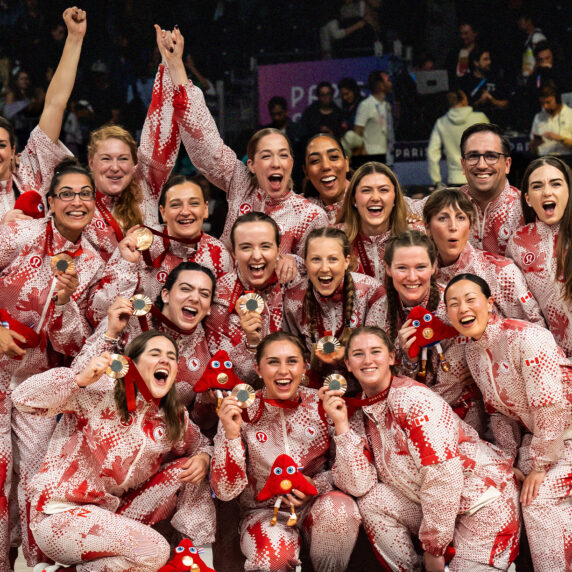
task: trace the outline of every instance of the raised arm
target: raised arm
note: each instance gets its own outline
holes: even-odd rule
[[[60,61],[48,88],[46,95],[44,108],[39,123],[40,128],[53,142],[57,142],[60,135],[64,113],[75,82],[76,74],[86,29],[86,12],[74,6],[65,10],[63,14],[63,18],[68,30],[68,34]]]

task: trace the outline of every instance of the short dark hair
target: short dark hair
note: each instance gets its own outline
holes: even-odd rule
[[[270,224],[274,231],[274,236],[277,246],[280,247],[280,230],[275,220],[263,212],[253,211],[240,216],[237,218],[232,226],[230,234],[230,238],[232,250],[234,253],[235,245],[235,238],[234,240],[235,229],[241,224],[256,222],[261,222]]]
[[[553,51],[551,46],[547,40],[540,40],[536,45],[533,50],[533,55],[534,53],[535,58],[537,58],[539,53],[543,51],[548,50]]]
[[[469,62],[471,70],[474,70],[474,62],[478,62],[481,58],[483,54],[488,52],[490,55],[491,51],[490,48],[485,46],[477,46],[472,50],[471,50],[469,58]]]
[[[381,74],[383,73],[388,74],[383,70],[377,69],[370,72],[368,76],[368,87],[370,92],[374,92],[377,84],[382,82]]]
[[[320,90],[321,89],[325,87],[329,88],[333,95],[334,90],[333,85],[328,81],[320,81],[322,82],[318,83],[316,91],[317,91],[318,95]]]
[[[548,80],[546,84],[542,86],[537,90],[537,94],[539,98],[554,97],[559,100],[561,96],[561,92],[556,83],[552,80]]]
[[[174,174],[166,181],[161,191],[159,199],[158,205],[164,207],[166,202],[166,194],[172,187],[183,184],[186,182],[189,182],[199,187],[202,193],[205,202],[209,200],[209,195],[200,183],[196,175],[191,176],[182,174]]]
[[[359,95],[360,90],[357,82],[354,78],[346,77],[341,79],[338,83],[338,88],[339,90],[343,89],[347,89],[353,92],[357,95]]]
[[[469,137],[476,133],[483,132],[491,132],[499,137],[503,153],[510,155],[511,148],[509,139],[504,134],[503,130],[498,125],[491,123],[478,123],[469,127],[463,132],[460,145],[461,155],[464,156],[466,143]]]
[[[281,96],[274,96],[269,100],[268,105],[268,109],[270,112],[272,108],[276,106],[279,106],[286,110],[288,109],[287,104],[287,102],[285,98]]]
[[[491,292],[490,288],[488,284],[484,279],[479,276],[469,273],[461,273],[452,278],[447,285],[444,291],[443,298],[446,305],[447,301],[447,294],[450,287],[456,283],[461,281],[466,280],[470,281],[474,283],[479,287],[486,298],[491,298]]]
[[[164,304],[161,294],[163,288],[170,292],[178,278],[179,274],[183,271],[195,271],[202,272],[210,279],[212,284],[211,303],[214,297],[216,286],[216,278],[212,270],[195,262],[189,261],[182,262],[169,273],[163,286],[154,303],[155,306],[161,311],[163,310]]]

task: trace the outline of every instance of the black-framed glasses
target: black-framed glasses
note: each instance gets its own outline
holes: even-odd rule
[[[89,201],[94,200],[95,194],[93,190],[89,189],[83,189],[78,192],[74,192],[70,190],[65,190],[55,195],[55,197],[65,202],[69,202],[75,199],[77,195],[83,201]]]
[[[506,157],[510,155],[504,153],[489,151],[484,153],[470,152],[464,155],[463,158],[468,165],[473,166],[477,165],[480,161],[480,158],[483,157],[487,165],[491,166],[497,164],[501,156]]]

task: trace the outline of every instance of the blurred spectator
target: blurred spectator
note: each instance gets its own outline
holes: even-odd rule
[[[186,53],[184,57],[184,65],[188,75],[195,85],[196,85],[204,92],[210,95],[214,95],[216,93],[212,84],[197,68],[193,59],[190,53]]]
[[[3,113],[6,118],[11,121],[14,127],[18,148],[24,147],[32,130],[38,123],[43,106],[45,97],[45,92],[42,88],[32,85],[31,79],[27,71],[16,67],[13,73],[13,77],[7,92]]]
[[[469,104],[476,110],[483,112],[496,124],[506,127],[508,119],[507,109],[509,105],[508,95],[502,83],[491,71],[492,58],[488,48],[476,47],[471,51],[470,60],[471,73],[461,78],[458,83],[459,87],[464,91],[467,96]]]
[[[443,151],[447,162],[447,185],[466,185],[466,178],[462,170],[460,145],[462,133],[470,126],[479,123],[490,123],[486,115],[480,112],[475,112],[469,104],[465,93],[461,89],[454,92],[449,92],[447,96],[449,111],[437,120],[433,128],[429,141],[427,152],[428,171],[434,185],[441,186],[442,181],[439,162]]]
[[[353,128],[358,105],[364,99],[361,94],[360,87],[354,78],[343,78],[338,83],[338,88],[342,103],[342,110],[345,115],[345,121],[349,129]]]
[[[273,96],[268,103],[268,110],[272,121],[267,125],[263,126],[277,129],[286,135],[292,143],[297,139],[297,126],[292,121],[288,115],[287,102],[285,98],[280,96]]]
[[[393,122],[391,107],[385,98],[392,92],[392,83],[387,72],[379,70],[373,70],[368,77],[368,85],[371,95],[359,104],[351,139],[348,135],[344,142],[353,150],[359,147],[358,143],[362,142],[365,148],[365,155],[362,159],[351,159],[354,167],[359,163],[371,160],[392,163],[391,153],[394,139]],[[357,139],[353,134],[358,135]]]
[[[522,11],[518,19],[517,24],[519,29],[527,34],[523,49],[521,74],[523,78],[529,78],[535,67],[535,61],[534,50],[537,44],[541,41],[546,40],[546,37],[540,28],[536,27],[533,21],[533,17],[530,11]]]
[[[535,115],[530,134],[531,139],[529,147],[531,152],[540,155],[572,155],[572,109],[561,101],[561,95],[555,83],[553,82],[539,89],[539,100],[542,110]]]
[[[90,135],[90,127],[93,123],[93,118],[94,112],[90,103],[84,99],[77,102],[71,102],[70,106],[70,110],[64,122],[62,129],[63,133],[62,140],[71,152],[83,163],[87,163],[87,146]]]
[[[451,84],[457,78],[461,78],[469,73],[469,65],[470,53],[475,47],[478,34],[473,25],[468,22],[464,22],[459,25],[459,33],[461,41],[461,48],[451,53],[448,59],[448,66]]]
[[[306,108],[299,122],[299,131],[301,139],[306,139],[317,133],[327,133],[336,137],[340,138],[347,128],[345,124],[342,110],[334,103],[334,90],[332,84],[326,81],[323,81],[318,84],[317,89],[318,100]]]
[[[92,129],[96,128],[105,124],[110,123],[116,124],[120,122],[120,111],[124,104],[124,99],[111,83],[109,77],[108,68],[106,64],[99,59],[91,65],[91,73],[86,83],[84,97],[90,101],[94,111]]]

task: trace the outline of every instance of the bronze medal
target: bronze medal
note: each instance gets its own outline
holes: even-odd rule
[[[141,251],[148,250],[153,242],[153,234],[148,228],[144,227],[140,227],[133,232],[133,234],[136,238],[137,242],[137,250]]]
[[[228,381],[228,375],[224,373],[219,373],[217,376],[217,382],[221,384],[222,385],[226,384]]]
[[[347,390],[347,382],[345,378],[340,374],[335,373],[329,375],[324,379],[323,386],[328,388],[330,390],[340,390],[345,393]]]
[[[317,343],[316,350],[325,354],[333,354],[341,348],[341,345],[338,339],[334,336],[323,336]]]
[[[60,253],[55,255],[51,258],[50,265],[53,272],[59,274],[63,274],[69,269],[70,271],[74,269],[74,262],[72,257],[64,253]]]
[[[133,305],[133,315],[138,316],[143,316],[147,314],[151,309],[152,303],[149,297],[143,294],[137,294],[129,298]]]
[[[125,376],[129,369],[129,363],[123,355],[119,354],[112,354],[111,358],[112,360],[111,364],[107,368],[105,373],[110,377],[114,379],[121,378]]]
[[[254,402],[255,398],[255,392],[253,388],[248,384],[243,383],[235,386],[232,391],[231,394],[237,398],[239,406],[242,408],[247,408]]]
[[[259,314],[263,313],[264,307],[264,301],[262,297],[254,292],[251,292],[240,297],[238,302],[240,310],[244,313],[251,312],[255,312]]]

